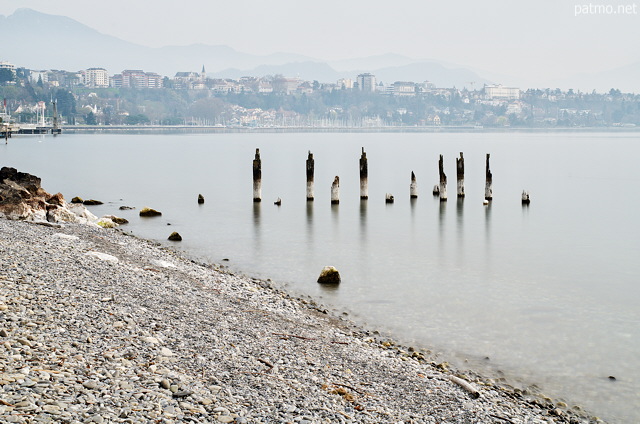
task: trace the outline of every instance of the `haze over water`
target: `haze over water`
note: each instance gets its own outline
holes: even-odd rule
[[[348,311],[355,320],[392,333],[402,340],[443,353],[442,358],[470,359],[470,368],[489,367],[489,374],[500,368],[512,381],[539,385],[544,393],[583,406],[596,415],[614,422],[640,421],[639,319],[640,227],[637,223],[640,139],[637,133],[566,133],[344,133],[251,133],[187,135],[71,135],[15,138],[0,147],[1,164],[40,176],[47,191],[102,200],[106,205],[90,209],[97,215],[115,214],[131,220],[125,231],[164,242],[171,231],[179,231],[185,241],[173,246],[215,263],[229,257],[230,268],[285,284],[292,292],[311,295],[334,309]],[[251,163],[256,148],[260,148],[263,167],[263,203],[253,204]],[[344,282],[336,289],[325,289],[314,281],[325,264],[338,267]],[[358,160],[363,146],[369,161],[369,201],[359,200]],[[444,155],[449,195],[447,203],[431,196],[431,188],[438,182],[438,154]],[[315,157],[315,202],[305,202],[305,160],[310,149]],[[455,199],[455,158],[464,151],[466,199]],[[494,199],[489,206],[483,206],[485,153],[491,153]],[[118,211],[120,205],[153,207],[164,213],[159,219],[140,219],[136,211]],[[335,174],[341,177],[341,203],[330,206],[330,186]],[[420,198],[409,201],[410,171],[416,172]],[[524,208],[519,201],[522,189],[531,191],[532,204]],[[394,205],[383,202],[387,192],[396,196]],[[207,199],[203,206],[195,203],[199,192]],[[272,204],[277,197],[283,198],[281,208]]]

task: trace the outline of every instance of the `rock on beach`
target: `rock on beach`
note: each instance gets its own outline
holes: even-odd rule
[[[72,223],[58,229],[0,218],[0,422],[208,423],[217,422],[258,423],[292,422],[301,423],[448,423],[479,422],[548,423],[597,423],[596,419],[542,398],[533,401],[517,399],[515,393],[468,370],[439,369],[427,350],[404,347],[327,311],[313,301],[296,299],[268,282],[233,274],[216,266],[199,263],[173,251],[117,231]],[[479,392],[476,396],[449,378],[454,373]]]

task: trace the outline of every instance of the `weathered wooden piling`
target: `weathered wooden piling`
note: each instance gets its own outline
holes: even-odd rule
[[[386,193],[385,198],[385,203],[394,203],[394,196],[392,194],[388,193]]]
[[[440,201],[446,201],[447,199],[447,178],[444,172],[444,166],[443,155],[440,155],[439,160],[439,177],[440,175],[439,191]]]
[[[261,164],[260,153],[258,147],[256,150],[255,157],[253,161],[253,202],[261,202]]]
[[[411,173],[410,193],[410,198],[418,198],[417,185],[416,177],[413,171]]]
[[[306,161],[306,177],[307,187],[306,191],[307,201],[314,201],[314,162],[313,155],[309,150],[308,157]]]
[[[368,164],[366,154],[362,146],[362,153],[359,161],[360,173],[360,199],[368,199]]]
[[[339,176],[336,176],[332,184],[331,189],[331,204],[339,204]]]
[[[440,192],[439,184],[435,184],[432,191],[433,196],[439,196]]]
[[[523,190],[521,198],[522,200],[522,204],[525,205],[529,205],[530,203],[530,195],[528,191],[524,190]]]
[[[491,199],[492,201],[492,174],[490,170],[490,154],[486,154],[486,174],[485,195],[485,199],[490,201]]]
[[[460,152],[460,157],[456,159],[457,183],[457,197],[461,198],[465,197],[464,186],[464,163],[463,152]]]

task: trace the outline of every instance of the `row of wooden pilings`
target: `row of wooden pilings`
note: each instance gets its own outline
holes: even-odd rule
[[[260,151],[257,147],[253,163],[253,202],[260,202],[262,201],[261,188],[262,177]],[[366,154],[363,147],[359,162],[360,180],[360,199],[364,200],[368,199],[368,164]],[[314,201],[314,160],[313,155],[309,150],[306,162],[306,193],[307,201]],[[434,186],[433,194],[439,196],[440,201],[447,201],[447,178],[444,172],[444,166],[443,155],[439,155],[439,184]],[[464,183],[464,160],[463,153],[460,151],[460,157],[456,159],[457,187],[456,186],[457,197],[461,198],[465,198]],[[485,202],[492,201],[492,175],[489,162],[490,158],[490,154],[486,154],[485,185]],[[331,204],[339,204],[339,185],[340,181],[339,176],[336,176],[331,187]],[[417,198],[418,196],[416,177],[413,171],[411,172],[410,193],[410,198]],[[393,203],[394,199],[392,195],[387,193],[385,199],[387,203]],[[275,203],[280,204],[280,198]],[[524,191],[523,193],[523,203],[524,201]]]

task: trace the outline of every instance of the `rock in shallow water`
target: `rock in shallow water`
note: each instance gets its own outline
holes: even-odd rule
[[[168,240],[173,241],[182,241],[182,236],[177,232],[173,232],[169,235]]]
[[[337,284],[341,282],[340,274],[336,268],[332,266],[325,266],[321,272],[318,278],[317,282],[323,284]]]
[[[140,210],[139,215],[142,217],[149,217],[160,216],[163,214],[162,213],[154,209],[146,207],[144,207],[144,208]]]

